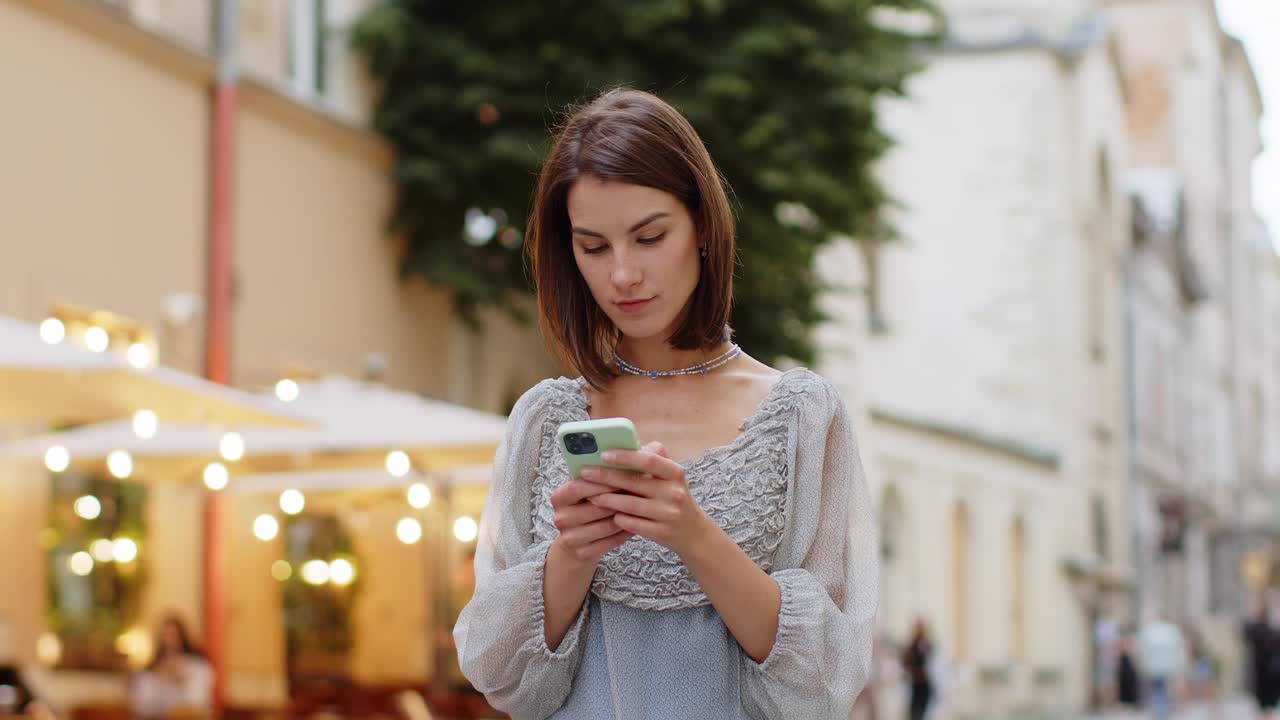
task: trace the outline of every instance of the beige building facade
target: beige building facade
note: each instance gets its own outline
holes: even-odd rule
[[[1274,530],[1278,518],[1273,442],[1265,441],[1277,421],[1274,381],[1280,370],[1272,339],[1280,322],[1268,298],[1276,279],[1277,256],[1252,206],[1251,164],[1261,150],[1259,123],[1263,109],[1256,78],[1240,43],[1222,31],[1213,2],[1137,2],[1109,1],[1133,94],[1128,125],[1132,154],[1127,180],[1143,213],[1131,262],[1136,461],[1134,512],[1140,558],[1139,615],[1145,620],[1160,618],[1185,624],[1224,665],[1228,685],[1242,687],[1240,622],[1255,610],[1260,590],[1275,578],[1241,572],[1249,557],[1274,559]]]
[[[1127,86],[1100,8],[1088,3],[987,3],[980,7],[946,2],[951,34],[907,88],[906,98],[885,103],[882,123],[899,144],[883,163],[882,176],[903,207],[891,216],[902,236],[867,256],[876,310],[857,362],[867,421],[863,445],[878,496],[882,529],[882,629],[891,647],[901,647],[917,618],[926,621],[945,660],[943,710],[952,717],[998,717],[1035,708],[1057,710],[1085,707],[1093,679],[1092,625],[1098,615],[1123,605],[1132,572],[1127,533],[1127,468],[1122,261],[1128,249],[1128,205],[1120,180],[1128,153],[1124,127]],[[855,328],[869,322],[864,313],[845,319]]]

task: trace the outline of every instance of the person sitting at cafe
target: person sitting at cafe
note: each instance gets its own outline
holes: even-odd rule
[[[196,649],[184,624],[179,617],[171,615],[163,620],[153,660],[147,669],[135,675],[130,688],[130,707],[135,716],[146,718],[165,718],[177,715],[190,716],[211,713],[213,706],[213,672],[210,664],[201,652]]]

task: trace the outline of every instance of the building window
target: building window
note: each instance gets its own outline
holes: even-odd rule
[[[121,482],[96,474],[71,471],[51,476],[52,498],[49,521],[43,540],[48,552],[48,629],[57,639],[59,668],[120,671],[145,663],[151,647],[140,624],[147,560],[145,513],[147,494],[145,486]]]
[[[895,488],[889,487],[885,491],[881,504],[880,519],[881,589],[880,606],[885,628],[892,633],[908,633],[908,622],[906,610],[906,602],[909,595],[906,580],[907,553],[904,546],[905,532],[901,499]]]
[[[283,582],[287,659],[291,695],[307,695],[315,688],[349,681],[349,662],[354,640],[353,605],[360,583],[360,564],[353,551],[352,537],[336,516],[325,514],[304,514],[288,521],[284,530],[285,558],[290,569]]]
[[[1026,543],[1024,523],[1021,516],[1016,516],[1011,529],[1011,601],[1012,658],[1020,664],[1027,662],[1026,586]]]
[[[1100,497],[1095,496],[1091,500],[1091,513],[1094,553],[1099,559],[1105,561],[1110,559],[1110,541],[1105,501]]]
[[[1106,321],[1109,299],[1111,275],[1107,261],[1112,245],[1112,235],[1114,231],[1111,178],[1106,153],[1103,149],[1098,155],[1098,207],[1093,230],[1085,240],[1087,257],[1086,270],[1088,275],[1086,281],[1089,355],[1093,361],[1100,362],[1105,358],[1107,346]]]
[[[968,590],[970,586],[969,547],[970,531],[968,510],[963,503],[958,503],[953,511],[952,526],[953,572],[953,617],[955,658],[959,661],[967,661],[969,657],[969,639],[968,635],[969,615]]]
[[[288,73],[294,92],[303,97],[320,97],[325,95],[327,80],[326,52],[328,45],[327,0],[289,0],[289,18]]]

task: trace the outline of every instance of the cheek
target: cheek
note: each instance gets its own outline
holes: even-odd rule
[[[601,268],[599,263],[592,263],[589,259],[575,254],[575,260],[579,274],[587,286],[590,293],[598,302],[602,292],[608,281],[607,275]]]

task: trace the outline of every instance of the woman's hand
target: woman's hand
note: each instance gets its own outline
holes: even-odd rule
[[[579,479],[571,479],[554,490],[551,496],[551,502],[555,515],[555,525],[560,532],[552,546],[558,546],[562,555],[576,565],[593,568],[597,565],[604,554],[626,542],[634,534],[620,528],[614,521],[614,512],[589,502],[590,498],[613,491],[611,487]]]
[[[695,501],[687,487],[684,468],[670,458],[662,444],[653,442],[638,451],[608,450],[602,455],[603,462],[632,469],[624,470],[600,467],[583,468],[582,475],[585,480],[610,487],[610,492],[588,496],[588,502],[603,510],[614,512],[613,523],[622,530],[645,537],[683,556],[702,542],[710,529],[717,526]]]

